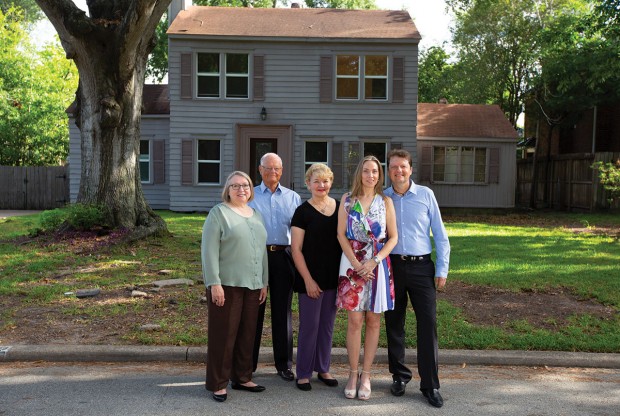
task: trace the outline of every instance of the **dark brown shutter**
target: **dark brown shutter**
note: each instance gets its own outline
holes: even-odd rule
[[[340,142],[336,143],[332,143],[332,164],[331,168],[333,172],[334,176],[333,185],[334,188],[343,188],[344,184],[343,159],[343,143]]]
[[[165,183],[165,140],[153,140],[153,184],[161,184]]]
[[[264,55],[255,55],[253,63],[253,97],[254,101],[264,101]]]
[[[360,142],[349,143],[349,148],[348,155],[346,155],[347,163],[347,170],[349,175],[348,180],[348,188],[352,183],[353,179],[357,165],[361,159],[363,155],[360,155]]]
[[[181,80],[180,91],[181,99],[193,99],[192,92],[192,53],[181,53]]]
[[[332,102],[333,98],[333,56],[321,56],[320,61],[320,103],[328,103]]]
[[[422,145],[421,150],[421,165],[419,168],[419,181],[429,183],[431,182],[432,160],[432,145]]]
[[[181,159],[182,157],[181,178],[181,185],[193,185],[194,179],[193,171],[194,161],[194,157],[193,152],[194,148],[194,144],[193,140],[182,140]]]
[[[392,88],[393,88],[392,95],[392,102],[398,103],[402,103],[404,100],[404,57],[393,57]]]
[[[500,167],[499,168],[500,154],[500,148],[490,148],[489,151],[490,152],[489,157],[489,183],[499,183]]]

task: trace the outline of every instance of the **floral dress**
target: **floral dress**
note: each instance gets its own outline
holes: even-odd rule
[[[394,286],[390,260],[388,256],[374,269],[374,278],[369,281],[364,280],[354,269],[344,253],[341,257],[336,305],[341,308],[351,311],[369,311],[378,313],[394,309]],[[384,244],[386,236],[386,211],[384,199],[379,195],[375,195],[368,211],[365,215],[358,199],[352,200],[346,197],[344,209],[348,212],[346,235],[358,261],[370,259],[380,251]]]

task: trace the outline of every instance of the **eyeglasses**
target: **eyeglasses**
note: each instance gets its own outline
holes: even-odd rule
[[[274,172],[279,172],[283,169],[280,167],[266,167],[261,165],[262,168],[267,171]]]
[[[232,184],[228,186],[237,192],[241,187],[244,190],[248,190],[250,187],[250,185],[248,184]]]

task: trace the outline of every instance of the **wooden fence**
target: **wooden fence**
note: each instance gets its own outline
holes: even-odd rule
[[[61,207],[69,202],[69,193],[68,166],[38,166],[22,167],[0,166],[0,209],[27,210],[43,210]]]
[[[538,174],[536,198],[535,202],[536,208],[549,208],[558,210],[577,211],[592,211],[601,209],[620,208],[620,201],[614,201],[611,205],[608,200],[609,194],[602,186],[598,178],[598,172],[592,169],[591,165],[597,161],[610,162],[620,159],[620,153],[603,152],[605,153],[572,154],[553,156],[548,160],[544,158],[537,159],[538,169]],[[530,206],[534,167],[534,159],[517,160],[517,173],[516,202],[517,206],[526,207]]]

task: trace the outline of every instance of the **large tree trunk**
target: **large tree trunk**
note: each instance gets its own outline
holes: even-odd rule
[[[77,109],[75,115],[81,134],[81,178],[77,202],[104,205],[110,210],[110,221],[114,226],[132,229],[140,236],[166,231],[165,222],[149,207],[144,197],[141,184],[138,164],[142,94],[147,58],[154,45],[155,28],[171,0],[87,0],[90,18],[70,0],[36,0],[56,29],[68,59],[74,59],[80,76],[79,86],[76,96]]]

